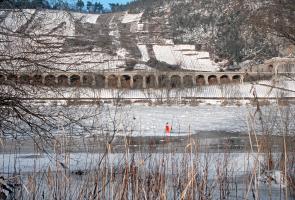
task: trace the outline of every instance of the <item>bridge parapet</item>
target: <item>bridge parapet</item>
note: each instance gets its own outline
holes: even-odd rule
[[[151,88],[159,88],[163,87],[172,88],[187,88],[204,85],[223,84],[244,81],[251,81],[251,78],[261,79],[266,78],[270,78],[274,75],[281,75],[287,73],[279,72],[275,73],[271,72],[265,72],[261,73],[255,72],[206,72],[184,71],[149,71],[140,70],[136,71],[113,71],[91,72],[50,72],[42,73],[38,72],[32,73],[25,73],[13,74],[11,71],[5,74],[0,72],[0,84],[10,80],[18,83],[53,86],[76,87],[76,86],[83,87],[106,88],[140,89]]]

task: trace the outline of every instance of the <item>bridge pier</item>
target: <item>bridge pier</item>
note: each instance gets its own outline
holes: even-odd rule
[[[96,82],[95,77],[96,76],[92,75],[92,86],[95,87],[96,86]]]
[[[221,76],[216,76],[217,82],[217,84],[221,84]]]
[[[207,75],[204,76],[205,80],[205,85],[209,85],[209,79],[208,81],[209,76]]]
[[[117,78],[117,88],[121,88],[121,77],[119,75]]]
[[[71,84],[70,76],[67,77],[67,83],[69,87]]]
[[[229,79],[232,84],[233,81],[233,76],[229,76]]]
[[[134,76],[130,76],[130,88],[133,89],[134,87]]]
[[[182,74],[180,77],[181,86],[180,84],[181,89],[182,88],[184,87],[184,76]]]
[[[54,82],[55,80],[55,85],[59,84],[58,83],[57,76],[55,76]]]
[[[159,75],[155,75],[155,88],[159,88]]]
[[[197,80],[196,76],[192,76],[192,82],[193,80],[192,85],[194,87],[198,86],[197,85]]]
[[[79,75],[80,81],[80,85],[84,85],[83,76],[82,74],[80,77]]]
[[[146,76],[143,76],[143,89],[146,89],[146,85],[148,85],[146,83],[147,79],[146,81]]]

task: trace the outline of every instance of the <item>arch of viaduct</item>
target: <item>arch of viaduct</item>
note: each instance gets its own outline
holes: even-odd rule
[[[83,87],[106,88],[121,88],[134,89],[157,88],[187,88],[204,85],[225,84],[235,82],[239,82],[245,78],[245,73],[241,72],[181,72],[177,71],[169,72],[159,72],[137,71],[131,71],[129,72],[126,71],[122,72],[104,72],[100,73],[84,72],[63,72],[41,73],[27,73],[9,74],[5,75],[0,73],[0,83],[11,81],[23,84],[70,87]]]

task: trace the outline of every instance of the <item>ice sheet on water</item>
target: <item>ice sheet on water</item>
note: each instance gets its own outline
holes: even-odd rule
[[[36,172],[43,172],[47,171],[49,166],[54,171],[59,170],[63,167],[71,171],[80,170],[86,171],[96,169],[103,159],[101,166],[105,166],[105,161],[108,167],[115,167],[122,166],[127,162],[131,162],[134,157],[135,165],[148,170],[156,169],[157,166],[164,161],[167,168],[167,172],[172,173],[171,166],[174,164],[181,165],[184,159],[185,160],[199,161],[200,168],[204,168],[206,161],[210,163],[209,169],[211,178],[214,178],[213,174],[215,173],[219,163],[222,162],[225,158],[223,153],[201,153],[197,154],[171,153],[164,154],[160,153],[140,153],[128,154],[120,153],[108,154],[105,158],[103,153],[74,153],[70,154],[53,154],[41,156],[32,156],[29,154],[6,154],[2,155],[3,163],[1,163],[0,170],[1,173],[12,173],[13,171],[17,172],[26,173],[35,171]],[[225,159],[229,159],[229,169],[231,168],[237,175],[245,172],[252,168],[256,159],[261,160],[262,156],[258,154],[238,153],[232,153]]]

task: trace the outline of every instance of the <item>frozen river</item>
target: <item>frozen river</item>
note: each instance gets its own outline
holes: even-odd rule
[[[175,136],[192,134],[219,133],[246,133],[255,130],[259,133],[262,129],[261,121],[269,133],[276,133],[288,126],[288,131],[294,132],[295,127],[294,116],[295,111],[294,106],[286,107],[280,107],[273,105],[265,106],[261,107],[261,112],[257,112],[257,107],[249,105],[235,106],[208,105],[190,106],[178,105],[170,106],[166,105],[154,106],[150,106],[139,104],[116,106],[108,104],[99,106],[95,105],[67,106],[62,105],[56,106],[49,105],[42,107],[41,111],[50,116],[54,116],[52,122],[44,124],[44,128],[49,127],[49,134],[62,134],[78,136],[84,136],[96,134],[110,134],[134,136],[165,136],[165,126],[167,122],[172,126],[172,131],[171,136]],[[26,134],[31,132],[31,128],[23,122],[19,122],[18,129]]]
[[[109,106],[101,108],[99,120],[88,122],[88,126],[101,127],[111,130],[117,130],[119,135],[148,136],[161,136],[165,135],[165,124],[168,122],[172,127],[172,131],[171,136],[176,136],[186,134],[199,134],[205,132],[218,132],[241,133],[246,133],[251,129],[261,130],[261,121],[258,120],[261,113],[255,112],[257,107],[249,106],[222,106],[218,105],[186,106],[155,106],[134,105],[130,106],[117,107]],[[271,106],[262,107],[262,121],[274,132],[281,129],[281,116],[284,118],[290,118],[294,111],[294,107],[286,108]],[[294,130],[294,120],[289,120],[289,130]]]
[[[172,135],[195,133],[202,131],[217,131],[236,132],[247,131],[247,126],[246,121],[247,111],[246,107],[232,107],[210,106],[207,105],[203,106],[194,107],[180,106],[159,106],[155,107],[135,106],[128,108],[129,120],[134,128],[134,135],[164,135],[164,129],[167,122],[172,126]]]

